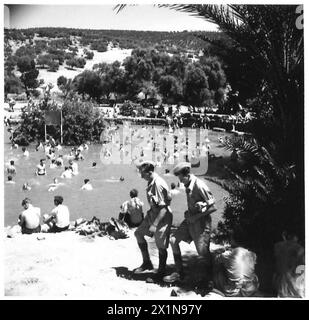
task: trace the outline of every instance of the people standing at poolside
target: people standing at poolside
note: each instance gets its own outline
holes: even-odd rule
[[[138,227],[142,222],[144,218],[143,209],[143,203],[138,197],[138,192],[135,188],[130,191],[130,197],[131,199],[124,202],[121,206],[121,211],[120,211],[118,219],[122,220],[126,222],[130,228]]]
[[[45,223],[48,227],[48,232],[51,232],[56,233],[68,230],[68,229],[70,225],[70,215],[68,207],[65,205],[63,205],[63,197],[61,196],[55,196],[54,198],[54,202],[55,208],[52,210],[50,215],[44,215]]]
[[[36,207],[35,207],[31,204],[31,200],[29,198],[25,198],[22,202],[22,206],[25,210],[21,213],[18,220],[18,224],[21,226],[21,230],[22,234],[27,234],[38,233],[41,231],[40,220],[41,213],[40,208]]]
[[[12,176],[12,175],[16,175],[16,171],[15,164],[14,160],[11,160],[9,166],[7,168],[7,173]]]
[[[145,237],[146,235],[151,237],[154,236],[156,245],[159,251],[159,267],[156,274],[153,278],[148,279],[150,282],[154,280],[162,280],[165,273],[167,254],[167,250],[169,243],[170,230],[173,216],[170,208],[171,198],[167,184],[154,170],[154,163],[151,161],[144,161],[139,166],[139,170],[142,178],[148,182],[146,190],[147,199],[150,206],[145,218],[141,224],[134,233],[136,237],[142,255],[143,261],[142,265],[133,271],[137,274],[142,273],[147,270],[152,270],[153,266],[149,256],[148,247]]]
[[[46,169],[45,159],[41,159],[39,164],[37,166],[36,175],[41,176],[45,175],[47,174]]]
[[[173,171],[175,176],[178,176],[180,182],[184,184],[187,197],[188,210],[184,213],[185,219],[171,237],[171,244],[173,252],[176,269],[171,275],[164,277],[164,281],[171,283],[182,279],[184,275],[183,270],[182,258],[179,243],[183,241],[189,242],[194,241],[198,254],[209,259],[209,251],[211,227],[211,218],[210,214],[216,210],[215,205],[215,199],[204,181],[198,178],[190,172],[191,164],[186,162],[177,164]]]

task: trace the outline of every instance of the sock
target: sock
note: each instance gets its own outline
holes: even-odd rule
[[[167,256],[167,250],[165,249],[159,249],[159,264],[158,273],[163,273],[165,272]]]
[[[150,262],[150,258],[149,255],[147,242],[142,242],[144,243],[138,243],[138,245],[141,251],[143,259],[143,262]]]
[[[180,275],[181,274],[183,273],[183,269],[182,260],[181,254],[174,254],[174,258],[176,269],[176,273],[177,271]]]

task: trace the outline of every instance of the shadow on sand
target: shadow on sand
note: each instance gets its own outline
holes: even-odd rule
[[[188,255],[183,255],[183,260],[184,270],[185,276],[183,280],[170,284],[166,283],[163,281],[155,281],[154,283],[162,287],[173,287],[173,290],[171,290],[171,296],[184,295],[188,293],[193,292],[202,296],[203,296],[212,290],[212,270],[211,266],[207,264],[205,258],[204,258],[192,254]],[[137,281],[146,281],[150,277],[155,274],[152,272],[146,272],[142,274],[133,274],[133,270],[128,270],[128,268],[123,266],[118,267],[114,267],[117,276],[123,278],[130,280]],[[169,275],[175,270],[173,265],[168,265],[166,268],[166,274]]]

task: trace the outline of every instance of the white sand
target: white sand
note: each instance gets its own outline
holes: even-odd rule
[[[198,299],[202,297],[191,290],[186,291],[175,287],[162,287],[157,284],[149,284],[144,281],[131,280],[117,276],[115,268],[132,270],[141,264],[141,256],[133,232],[129,239],[111,240],[106,237],[87,238],[71,231],[58,234],[46,234],[18,235],[13,238],[5,238],[4,243],[5,252],[4,257],[5,287],[5,295],[10,296],[77,297],[83,298],[122,299],[136,298],[143,299],[169,299],[172,288],[180,293],[181,297]],[[196,257],[194,246],[181,242],[181,247],[184,254]],[[151,240],[149,246],[154,267],[158,266],[158,254]],[[173,265],[173,257],[170,247],[169,250],[167,265]],[[44,236],[45,240],[37,240],[38,236]]]

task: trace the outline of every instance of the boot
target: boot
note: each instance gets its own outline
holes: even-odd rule
[[[140,249],[142,254],[143,260],[143,262],[141,266],[133,270],[133,273],[138,274],[142,273],[146,270],[153,270],[153,266],[149,256],[148,247],[146,242],[144,243],[138,243]]]
[[[174,258],[176,269],[177,270],[170,275],[163,278],[163,281],[168,283],[172,283],[183,279],[184,277],[183,269],[182,260],[181,254],[174,254]]]

